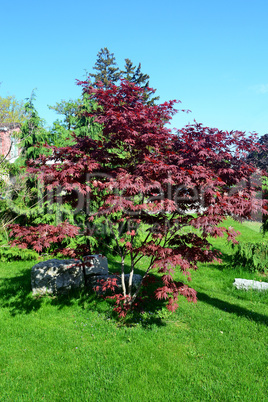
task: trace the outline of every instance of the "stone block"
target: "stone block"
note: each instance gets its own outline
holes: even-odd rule
[[[96,254],[94,255],[90,255],[83,257],[83,258],[85,265],[85,273],[86,277],[94,275],[108,275],[108,265],[107,258],[104,256],[100,254]]]
[[[31,272],[31,283],[32,287],[33,295],[56,294],[65,293],[72,289],[77,288],[83,287],[85,282],[84,277],[81,261],[73,259],[65,260],[52,259],[50,260],[41,262],[33,266]]]
[[[268,291],[268,284],[267,282],[263,282],[251,280],[248,280],[239,278],[235,278],[235,282],[232,284],[238,289],[242,289],[247,290],[251,289],[261,291],[265,290]]]

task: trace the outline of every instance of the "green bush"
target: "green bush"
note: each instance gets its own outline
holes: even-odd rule
[[[258,271],[259,272],[267,272],[268,264],[268,243],[266,240],[261,242],[242,242],[235,246],[236,250],[233,256],[233,260],[232,262],[233,266],[242,266],[246,269],[252,272]]]
[[[36,260],[41,257],[35,251],[27,249],[23,249],[18,247],[2,246],[4,245],[0,246],[0,261],[2,262],[24,260],[22,261],[31,260]]]

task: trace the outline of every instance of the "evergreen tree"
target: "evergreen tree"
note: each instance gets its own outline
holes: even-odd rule
[[[100,50],[97,56],[97,60],[93,69],[96,70],[96,73],[90,73],[89,76],[94,79],[93,86],[95,88],[98,81],[102,82],[106,90],[109,81],[113,84],[118,84],[119,79],[122,78],[127,80],[138,85],[143,88],[144,92],[144,99],[147,104],[154,104],[160,97],[155,97],[151,98],[154,92],[153,90],[149,89],[149,83],[150,75],[141,73],[141,63],[139,63],[138,67],[134,66],[132,61],[126,57],[125,62],[124,70],[120,71],[117,65],[114,53],[110,53],[106,47]]]
[[[138,67],[134,66],[132,61],[126,57],[125,62],[125,70],[121,71],[121,77],[140,86],[140,87],[144,89],[144,100],[145,100],[147,104],[151,104],[151,105],[155,103],[155,101],[159,100],[159,96],[151,99],[150,98],[155,91],[150,89],[149,88],[149,82],[150,76],[147,74],[143,74],[141,71],[141,63],[139,63]]]
[[[110,82],[115,84],[120,78],[120,71],[118,67],[113,53],[110,53],[106,46],[99,51],[97,56],[97,60],[93,69],[96,70],[96,74],[92,73],[89,74],[90,77],[94,78],[93,86],[96,87],[97,82],[101,81],[106,89],[108,83]]]
[[[86,136],[95,140],[101,138],[102,129],[102,125],[95,121],[94,116],[99,105],[94,101],[92,101],[87,93],[83,93],[83,100],[76,112],[76,124],[74,132],[77,137],[84,137]]]
[[[256,167],[262,170],[264,170],[268,173],[268,134],[266,134],[259,138],[259,143],[261,146],[259,150],[257,151],[250,152],[247,157],[247,162],[251,163]],[[263,200],[268,200],[268,178],[267,176],[262,178],[263,182],[262,195]],[[262,219],[262,229],[264,233],[268,232],[268,214],[263,214]],[[266,206],[266,211],[268,207]]]
[[[20,147],[22,148],[21,157],[25,160],[36,159],[40,155],[49,153],[48,149],[43,146],[46,144],[53,145],[53,139],[51,135],[44,127],[44,120],[39,116],[37,111],[34,106],[33,102],[35,98],[33,93],[30,98],[25,105],[25,113],[28,119],[21,125],[20,140]]]
[[[88,94],[83,94],[81,99],[65,101],[63,100],[54,106],[49,106],[49,108],[64,116],[63,120],[54,122],[51,130],[51,134],[53,138],[53,145],[60,147],[73,144],[74,138],[72,134],[74,134],[78,137],[87,136],[91,138],[97,139],[101,133],[102,125],[94,121],[94,114],[98,106],[97,103],[90,100]]]
[[[266,134],[261,137],[260,136],[259,143],[261,144],[261,148],[257,151],[251,152],[248,154],[247,161],[252,163],[257,167],[264,170],[268,171],[268,134]]]
[[[58,114],[63,116],[63,120],[58,120],[54,123],[50,132],[54,140],[53,145],[60,146],[70,145],[73,141],[72,132],[78,137],[87,136],[91,138],[96,139],[101,137],[102,125],[93,121],[97,106],[98,105],[90,100],[87,94],[83,93],[79,99],[58,102],[53,106],[49,106],[50,109],[55,110]],[[152,105],[159,97],[150,98],[154,91],[149,89],[149,75],[141,73],[141,62],[138,67],[134,66],[130,59],[125,59],[125,63],[124,70],[120,71],[117,66],[114,54],[109,52],[108,48],[102,48],[97,55],[97,60],[94,67],[97,73],[89,73],[89,77],[94,78],[92,86],[96,88],[99,81],[103,83],[105,90],[109,87],[108,83],[117,84],[121,78],[138,85],[144,89],[144,102]]]

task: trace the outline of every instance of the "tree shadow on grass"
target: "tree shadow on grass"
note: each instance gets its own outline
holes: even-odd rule
[[[223,311],[231,314],[235,314],[240,317],[244,317],[257,323],[260,323],[264,325],[268,326],[268,316],[266,315],[254,312],[247,309],[213,297],[208,296],[207,294],[202,292],[198,292],[197,296],[198,300],[213,306]]]
[[[216,248],[212,248],[213,251],[219,251],[220,253],[219,258],[220,258],[222,262],[220,263],[209,263],[209,266],[214,268],[220,271],[222,271],[226,269],[232,270],[234,272],[238,271],[238,272],[242,271],[247,272],[253,272],[251,268],[253,264],[249,263],[245,264],[238,260],[236,255],[235,254],[234,250],[231,250],[231,245],[230,247],[230,253],[226,252],[223,252]]]
[[[231,254],[225,253],[213,247],[212,250],[215,251],[219,251],[220,253],[219,258],[223,261],[220,263],[209,263],[209,266],[214,267],[214,268],[219,270],[222,271],[226,268],[234,268],[234,259],[233,254]]]
[[[127,320],[123,321],[117,320],[116,316],[113,312],[113,308],[114,304],[113,300],[104,299],[96,295],[94,291],[86,287],[81,289],[75,289],[61,295],[36,297],[32,295],[31,284],[31,269],[21,269],[18,275],[8,278],[0,277],[0,307],[8,310],[11,316],[23,314],[29,314],[33,311],[37,311],[41,307],[43,303],[47,303],[59,309],[70,306],[77,305],[82,309],[88,311],[92,310],[104,315],[104,317],[116,319],[120,325],[127,325],[132,326],[138,323],[147,328],[153,325],[162,326],[166,325],[160,314],[165,302],[153,300],[153,292],[159,284],[155,283],[146,288],[147,292],[146,298],[138,311],[133,314]],[[119,264],[113,262],[110,272],[113,273],[118,271]],[[137,270],[137,273],[142,274],[145,272]]]
[[[7,308],[12,316],[25,313],[28,314],[32,311],[40,308],[42,302],[41,299],[33,298],[31,291],[31,272],[28,268],[20,271],[20,275],[15,276],[10,278],[0,278],[0,308]]]
[[[140,325],[148,330],[154,325],[161,326],[165,326],[165,317],[163,313],[163,308],[166,302],[162,300],[157,300],[153,297],[155,289],[160,286],[158,281],[146,287],[146,294],[143,294],[143,299],[140,303],[139,307],[129,314],[124,318],[119,318],[117,313],[114,312],[115,303],[113,299],[98,295],[90,288],[86,287],[79,290],[73,290],[68,293],[68,295],[59,295],[56,297],[51,298],[50,304],[57,307],[59,309],[76,304],[83,310],[86,312],[93,311],[103,315],[103,318],[108,320],[112,319],[120,326],[133,326]]]

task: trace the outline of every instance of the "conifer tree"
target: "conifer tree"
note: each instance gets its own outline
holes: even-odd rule
[[[268,173],[268,134],[266,134],[259,138],[260,149],[259,147],[258,151],[250,152],[247,157],[247,162],[251,163],[256,167],[260,169],[264,170]],[[268,200],[268,179],[267,177],[263,177],[263,179],[262,196],[264,200]],[[262,229],[264,233],[268,232],[268,214],[263,214],[262,217]]]
[[[264,169],[264,170],[268,171],[268,134],[266,134],[261,137],[260,136],[259,142],[261,146],[259,150],[257,151],[251,152],[248,154],[247,161],[250,162],[260,169]]]
[[[133,65],[133,63],[130,59],[126,58],[125,63],[124,70],[120,70],[118,69],[114,53],[110,53],[110,51],[105,47],[100,50],[97,56],[97,60],[93,69],[96,70],[96,73],[90,73],[88,77],[94,78],[93,87],[97,87],[97,82],[101,81],[106,89],[109,82],[113,84],[118,84],[119,79],[125,79],[128,81],[138,85],[144,90],[144,99],[147,104],[153,105],[155,101],[159,100],[159,97],[154,97],[151,99],[152,96],[155,91],[149,87],[149,83],[150,75],[141,73],[141,63],[139,63],[138,67]]]
[[[155,103],[155,101],[159,100],[159,96],[151,99],[150,98],[155,91],[150,88],[149,86],[149,82],[150,76],[147,74],[143,74],[141,71],[141,63],[139,63],[138,67],[134,66],[133,63],[130,59],[126,58],[125,61],[125,70],[121,72],[121,77],[125,79],[130,82],[134,83],[140,86],[144,91],[144,99],[146,103],[151,104],[151,105]]]
[[[101,81],[106,89],[109,82],[115,84],[119,80],[120,76],[120,71],[115,60],[114,53],[110,53],[106,47],[100,50],[97,55],[97,60],[93,69],[96,70],[96,73],[91,73],[88,75],[94,79],[93,86],[96,87],[97,82]]]
[[[33,93],[30,98],[25,105],[25,113],[28,119],[21,125],[20,140],[20,146],[22,149],[21,155],[24,160],[36,159],[40,155],[49,153],[48,149],[43,146],[46,144],[52,144],[53,140],[50,133],[44,128],[44,121],[39,115],[37,111],[34,106],[35,95]]]

